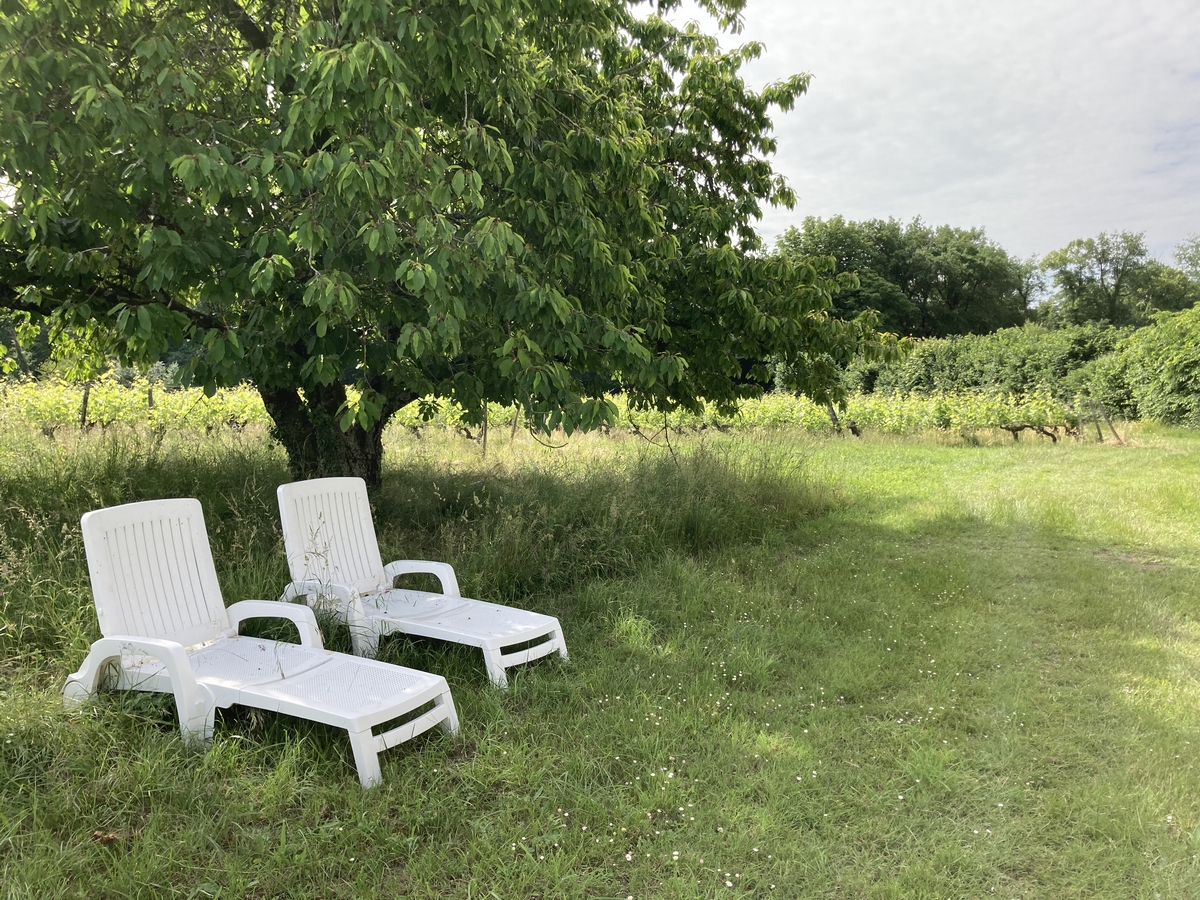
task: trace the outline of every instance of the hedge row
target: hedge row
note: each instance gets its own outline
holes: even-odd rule
[[[887,365],[857,364],[846,375],[851,389],[875,394],[935,396],[948,393],[994,392],[1004,395],[1046,393],[1060,402],[1073,403],[1080,394],[1101,400],[1114,416],[1200,427],[1200,307],[1181,312],[1159,314],[1153,324],[1136,330],[1089,324],[1052,330],[1036,325],[1005,329],[988,334],[918,341],[901,361]]]

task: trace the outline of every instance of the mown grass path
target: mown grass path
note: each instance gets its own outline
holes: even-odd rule
[[[201,755],[181,749],[166,705],[144,696],[106,699],[91,715],[63,715],[55,693],[95,633],[75,526],[87,505],[193,492],[205,503],[228,601],[277,591],[286,575],[272,520],[273,486],[284,477],[278,454],[252,435],[213,448],[182,444],[147,461],[134,437],[51,442],[14,434],[0,484],[6,593],[1,599],[0,896],[440,897],[485,898],[897,897],[1200,898],[1200,439],[1181,432],[1140,432],[1132,447],[1020,444],[967,447],[931,440],[816,440],[783,431],[685,441],[678,463],[629,439],[585,438],[563,453],[500,445],[485,462],[465,440],[397,438],[377,512],[384,556],[450,556],[467,590],[554,612],[565,621],[572,663],[542,663],[517,674],[507,694],[491,690],[472,651],[397,638],[384,646],[387,658],[446,674],[464,720],[460,739],[431,738],[384,754],[384,786],[363,794],[338,733],[302,722],[235,712],[222,717],[213,749]]]
[[[840,636],[816,641],[841,647],[820,657],[838,696],[872,697],[869,749],[874,788],[862,836],[871,862],[851,876],[830,874],[831,884],[882,896],[1197,896],[1200,889],[1197,751],[1200,747],[1200,528],[1200,464],[1191,439],[1156,440],[1147,435],[1135,448],[1026,446],[970,448],[894,443],[826,448],[819,463],[856,501],[811,530],[821,547],[805,564],[833,575],[814,588],[814,614]],[[853,710],[836,716],[837,746],[850,747]],[[848,611],[837,589],[848,571],[859,589]]]

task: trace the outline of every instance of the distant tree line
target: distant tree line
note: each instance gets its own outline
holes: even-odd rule
[[[869,309],[878,312],[880,328],[903,336],[939,337],[951,334],[984,333],[1026,321],[1038,279],[1035,264],[1015,259],[978,229],[962,229],[949,226],[932,227],[917,219],[906,225],[894,219],[853,222],[838,216],[828,219],[807,218],[800,228],[789,228],[778,240],[778,250],[786,258],[832,257],[839,271],[857,273],[859,287],[838,292],[834,300],[838,316],[851,317]]]
[[[1176,248],[1176,267],[1169,266],[1149,256],[1143,233],[1104,233],[1097,237],[1072,241],[1066,247],[1048,254],[1040,265],[1055,290],[1036,310],[1037,318],[1051,326],[1099,323],[1117,326],[1150,324],[1157,312],[1176,312],[1193,307],[1200,298],[1200,235],[1193,236]]]
[[[1151,258],[1142,233],[1118,232],[1077,240],[1041,258],[1018,259],[986,236],[984,230],[928,225],[918,218],[906,224],[894,219],[856,222],[837,216],[827,219],[807,218],[800,227],[791,227],[778,239],[778,252],[787,259],[832,258],[841,272],[857,273],[859,287],[843,290],[835,297],[835,309],[840,317],[852,317],[866,310],[876,310],[882,329],[904,336],[923,338],[988,333],[1034,320],[1052,329],[1072,325],[1139,326],[1149,324],[1156,312],[1190,309],[1200,298],[1200,236],[1194,236],[1176,248],[1174,267]]]
[[[1043,389],[1066,401],[1082,396],[1098,399],[1115,415],[1200,427],[1200,234],[1177,246],[1172,266],[1150,257],[1143,233],[1117,232],[1074,241],[1040,259],[1018,259],[987,238],[983,230],[929,226],[919,219],[906,224],[893,219],[857,222],[835,217],[828,219],[809,218],[781,235],[776,251],[787,258],[833,258],[839,271],[857,274],[857,286],[844,289],[833,298],[837,315],[847,318],[873,310],[882,329],[913,339],[904,358],[888,363],[855,360],[845,372],[847,390],[869,393],[920,394],[979,390],[1021,394]]]

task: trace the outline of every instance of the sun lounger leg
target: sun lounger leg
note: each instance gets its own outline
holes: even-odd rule
[[[380,765],[378,757],[379,747],[379,742],[369,728],[360,732],[349,732],[349,737],[360,781],[364,788],[369,788],[380,782],[382,778]]]
[[[76,708],[86,703],[98,694],[107,668],[110,664],[119,667],[121,657],[97,653],[94,647],[78,671],[69,675],[63,689],[63,699],[66,710]]]
[[[505,690],[508,684],[505,668],[501,660],[502,655],[499,649],[484,649],[483,652],[486,669],[489,677],[495,686]]]
[[[353,652],[356,656],[374,658],[377,654],[380,637],[379,631],[373,628],[368,624],[362,624],[351,621],[350,629]]]
[[[169,646],[169,642],[140,638],[121,639],[103,638],[96,641],[80,669],[69,676],[63,690],[64,706],[68,708],[76,707],[98,694],[105,671],[112,665],[120,666],[123,653],[132,652],[158,658],[167,669],[176,703],[181,733],[185,742],[206,745],[211,741],[215,715],[215,703],[211,692],[204,686],[197,683],[183,649],[177,645]]]
[[[453,735],[457,734],[459,727],[459,721],[453,699],[448,690],[435,701],[435,706],[446,707],[446,717],[439,723],[439,727],[448,734]]]

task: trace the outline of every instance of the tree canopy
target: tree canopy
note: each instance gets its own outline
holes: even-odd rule
[[[1041,312],[1045,321],[1072,324],[1099,322],[1114,325],[1144,325],[1151,321],[1155,312],[1184,310],[1194,305],[1200,297],[1200,279],[1186,270],[1197,257],[1194,239],[1180,245],[1175,258],[1186,268],[1176,269],[1151,258],[1145,242],[1145,233],[1115,232],[1072,241],[1066,246],[1047,255],[1042,264],[1057,290]]]
[[[1196,282],[1200,283],[1200,234],[1193,234],[1180,243],[1176,248],[1174,256],[1179,269],[1191,279]]]
[[[5,0],[0,27],[0,174],[14,193],[0,220],[0,306],[135,364],[147,364],[181,342],[199,345],[186,374],[207,389],[249,380],[260,390],[295,475],[352,473],[378,480],[382,427],[396,409],[421,397],[453,399],[481,418],[487,401],[520,404],[537,428],[591,429],[615,414],[605,394],[619,389],[642,408],[697,408],[705,399],[725,406],[764,390],[773,356],[787,362],[794,386],[821,400],[836,399],[838,364],[882,346],[869,318],[844,323],[830,315],[838,282],[830,265],[762,253],[754,226],[764,203],[791,205],[792,193],[770,167],[772,110],[788,110],[808,84],[802,74],[755,92],[741,80],[740,67],[762,51],[755,43],[728,52],[694,26],[678,28],[633,0],[386,0],[340,3],[317,0]],[[709,0],[704,5],[735,27],[742,0]]]
[[[859,288],[843,291],[835,297],[835,312],[845,317],[871,308],[879,313],[881,326],[889,331],[915,337],[939,337],[952,334],[983,333],[1024,322],[1031,298],[1034,265],[1015,259],[978,229],[962,229],[946,225],[934,228],[917,219],[906,225],[894,219],[856,222],[837,216],[828,219],[806,218],[801,228],[790,228],[779,238],[778,249],[786,259],[797,261],[812,257],[826,257],[835,261],[838,270],[858,273]]]

